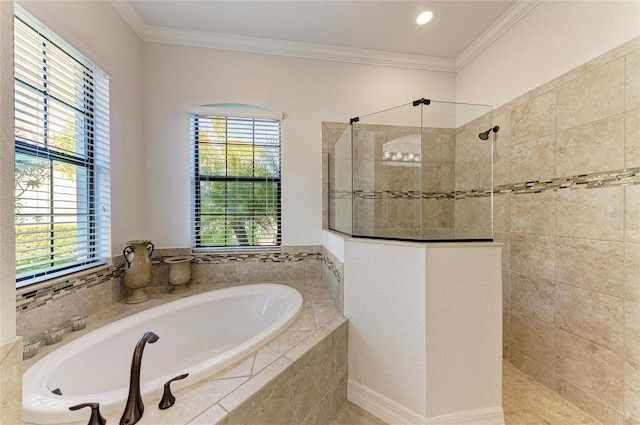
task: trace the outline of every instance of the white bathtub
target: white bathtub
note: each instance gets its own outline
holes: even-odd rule
[[[287,286],[275,284],[253,284],[217,290],[174,301],[136,314],[103,327],[65,345],[41,359],[23,374],[23,420],[30,423],[47,424],[81,421],[88,418],[90,410],[69,411],[68,406],[88,402],[99,402],[101,412],[105,415],[123,411],[127,397],[132,356],[135,345],[145,332],[152,331],[160,337],[156,343],[146,345],[142,359],[141,378],[141,390],[145,403],[161,396],[164,382],[178,375],[189,372],[189,378],[172,383],[172,390],[186,387],[230,365],[265,344],[293,322],[302,308],[302,297],[298,291]],[[57,395],[50,392],[59,388],[63,395]]]

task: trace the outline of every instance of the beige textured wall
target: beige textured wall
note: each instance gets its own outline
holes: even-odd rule
[[[494,180],[501,192],[494,198],[495,240],[505,244],[503,259],[504,305],[504,357],[605,424],[633,425],[640,423],[640,176],[640,42],[637,38],[517,98],[494,111],[494,123],[500,126],[494,153]],[[527,185],[535,185],[540,190],[527,190]]]

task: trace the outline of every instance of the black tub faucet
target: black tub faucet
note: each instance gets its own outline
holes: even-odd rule
[[[137,343],[134,350],[131,366],[129,393],[125,409],[119,423],[122,425],[132,425],[139,421],[143,414],[144,410],[144,406],[141,395],[140,386],[140,378],[141,364],[143,352],[146,342],[154,343],[160,338],[152,332],[146,332]]]

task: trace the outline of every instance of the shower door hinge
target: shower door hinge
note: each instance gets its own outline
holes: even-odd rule
[[[430,99],[421,98],[421,99],[413,101],[413,105],[414,107],[421,104],[428,105],[430,105]]]
[[[354,117],[356,118],[351,118],[350,120],[350,124],[356,123],[359,122],[360,118],[358,117]]]

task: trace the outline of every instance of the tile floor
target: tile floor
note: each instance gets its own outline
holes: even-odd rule
[[[522,372],[509,363],[503,362],[503,405],[505,420],[505,425],[599,425],[600,423],[568,402],[563,399],[556,393]],[[329,425],[385,425],[385,423],[357,406],[348,402],[338,413]]]

